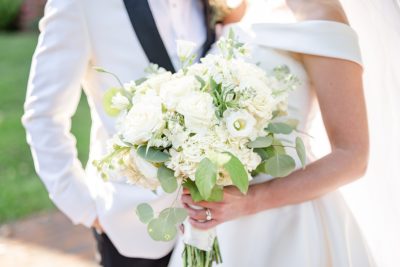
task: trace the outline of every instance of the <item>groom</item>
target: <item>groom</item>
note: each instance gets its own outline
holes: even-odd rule
[[[108,117],[104,112],[102,106],[102,98],[106,89],[115,85],[115,81],[93,70],[93,66],[99,66],[118,75],[122,81],[135,80],[143,75],[143,70],[151,61],[171,71],[179,67],[179,60],[176,51],[176,39],[184,39],[198,43],[196,54],[201,55],[207,51],[214,40],[214,32],[210,24],[210,7],[207,1],[191,0],[49,0],[46,6],[44,19],[40,23],[41,32],[36,51],[33,58],[23,119],[37,172],[43,181],[53,202],[75,223],[97,228],[96,238],[101,256],[101,264],[105,266],[166,266],[174,243],[155,242],[148,236],[145,225],[140,222],[134,212],[136,205],[143,202],[149,202],[156,206],[163,207],[170,204],[169,200],[157,196],[147,190],[117,182],[102,182],[91,163],[84,170],[78,159],[75,140],[70,132],[70,123],[79,101],[82,86],[90,104],[92,123],[89,163],[105,154],[106,150],[106,141],[114,132],[115,119]]]

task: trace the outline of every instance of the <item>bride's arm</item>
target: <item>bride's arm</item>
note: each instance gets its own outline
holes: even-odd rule
[[[369,144],[367,118],[363,92],[362,77],[362,68],[358,65],[349,61],[309,55],[303,55],[303,61],[316,93],[331,146],[331,153],[324,157],[308,165],[305,169],[298,170],[286,177],[251,186],[248,195],[243,196],[234,188],[226,188],[224,195],[224,200],[219,203],[211,203],[205,202],[197,203],[212,210],[214,220],[202,224],[192,219],[193,226],[200,228],[209,228],[226,221],[265,210],[303,202],[317,198],[355,180],[363,175],[367,167]],[[204,211],[196,211],[189,209],[190,218],[204,220]],[[192,204],[190,196],[183,194],[182,199],[184,203]]]

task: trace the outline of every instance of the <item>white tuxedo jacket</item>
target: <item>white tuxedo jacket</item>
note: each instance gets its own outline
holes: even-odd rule
[[[37,48],[33,58],[23,121],[33,156],[36,169],[49,192],[50,197],[58,207],[76,224],[80,223],[90,227],[97,216],[103,228],[121,254],[130,257],[159,258],[169,253],[175,242],[156,242],[149,237],[145,225],[139,221],[135,213],[136,204],[149,201],[155,207],[161,208],[171,205],[172,196],[158,196],[150,191],[135,186],[114,182],[103,182],[90,162],[106,154],[106,141],[114,133],[115,119],[107,116],[102,108],[102,96],[109,87],[117,85],[113,79],[93,70],[93,66],[100,66],[116,74],[125,82],[141,77],[149,61],[132,26],[135,13],[129,11],[128,5],[134,6],[143,0],[49,0],[46,7],[44,19],[40,23],[41,32]],[[164,40],[165,46],[172,58],[170,63],[177,62],[171,47],[173,32],[178,38],[180,33],[197,34],[194,38],[204,42],[207,34],[202,3],[197,8],[198,0],[173,0],[172,9],[190,3],[190,8],[181,10],[182,17],[188,19],[187,24],[180,20],[179,14],[175,14],[174,21],[169,21],[166,8],[169,1],[163,0],[149,1],[158,27],[163,29],[158,36]],[[91,112],[92,123],[89,161],[85,171],[77,158],[76,143],[70,132],[71,117],[74,114],[80,98],[82,85],[87,96]],[[152,30],[146,27],[141,29],[142,34]],[[135,25],[140,28],[143,24],[139,19]]]

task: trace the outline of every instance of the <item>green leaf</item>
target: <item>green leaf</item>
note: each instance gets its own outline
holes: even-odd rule
[[[288,175],[294,170],[295,166],[295,161],[290,156],[282,154],[278,154],[271,158],[266,161],[264,166],[267,174],[269,174],[274,177],[284,177]]]
[[[177,180],[175,176],[174,175],[174,171],[162,165],[162,166],[159,167],[157,173],[157,177],[161,184],[162,189],[167,193],[171,193],[175,192],[178,186]]]
[[[141,222],[145,223],[146,224],[150,222],[150,220],[152,220],[154,216],[154,212],[152,208],[149,204],[145,203],[141,203],[143,204],[139,204],[136,209],[136,213],[138,216]]]
[[[273,142],[273,150],[269,151],[271,152],[271,155],[282,154],[286,154],[285,148],[280,140],[279,140],[275,138]]]
[[[168,220],[173,224],[177,225],[182,223],[187,217],[188,215],[187,211],[183,208],[166,208],[160,213],[159,218],[162,219]]]
[[[266,129],[269,132],[277,134],[290,134],[293,130],[292,126],[288,125],[288,124],[282,122],[278,122],[276,123],[270,123]]]
[[[191,196],[193,200],[193,201],[198,202],[204,200],[204,199],[201,195],[194,181],[190,179],[186,179],[184,183],[183,182],[183,187],[189,189]]]
[[[120,112],[120,110],[112,107],[112,100],[115,95],[120,92],[121,92],[121,89],[117,88],[109,88],[105,93],[103,97],[103,106],[105,111],[108,115],[113,117],[117,116]]]
[[[223,187],[221,186],[214,186],[211,193],[210,197],[206,199],[202,197],[194,181],[188,179],[183,183],[183,187],[189,189],[192,198],[194,202],[204,201],[202,200],[213,202],[218,202],[223,200]]]
[[[161,163],[166,161],[169,160],[170,156],[170,155],[157,149],[153,147],[140,146],[137,150],[137,154],[144,159],[150,162],[155,163]]]
[[[273,137],[269,136],[265,136],[263,137],[259,137],[255,139],[255,140],[248,143],[247,146],[250,148],[265,148],[271,146],[273,142]]]
[[[239,159],[230,153],[228,153],[231,157],[231,158],[225,165],[224,163],[224,168],[229,174],[231,178],[234,185],[244,194],[247,192],[249,184],[249,179],[248,174],[245,168]]]
[[[205,80],[201,77],[199,75],[195,75],[196,80],[200,83],[201,86],[200,87],[202,90],[206,84]]]
[[[170,241],[174,239],[177,234],[177,228],[175,224],[173,224],[168,220],[164,218],[158,218],[151,220],[147,228],[149,234],[151,238],[157,241]]]
[[[303,168],[305,168],[306,162],[306,153],[305,146],[302,139],[300,137],[296,137],[296,151],[299,158],[301,162]]]
[[[208,158],[204,158],[199,164],[196,171],[195,176],[195,183],[199,191],[201,196],[205,199],[207,199],[210,197],[212,190],[215,185],[217,176],[217,168],[215,164],[209,159]]]
[[[223,200],[223,187],[221,186],[217,186],[216,184],[212,190],[210,197],[207,199],[206,200],[206,201],[215,202],[219,202]]]

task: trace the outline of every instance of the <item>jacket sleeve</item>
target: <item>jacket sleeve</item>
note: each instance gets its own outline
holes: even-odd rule
[[[35,53],[33,57],[22,121],[27,133],[27,139],[31,149],[36,170],[48,190],[50,197],[59,209],[65,213],[75,224],[80,223],[90,227],[96,217],[96,210],[95,203],[90,193],[85,177],[85,173],[81,163],[77,157],[76,141],[70,131],[71,127],[71,118],[75,112],[80,99],[81,91],[80,83],[86,71],[90,57],[90,44],[84,16],[78,0],[48,0],[45,10],[45,15],[39,26],[41,31]]]

